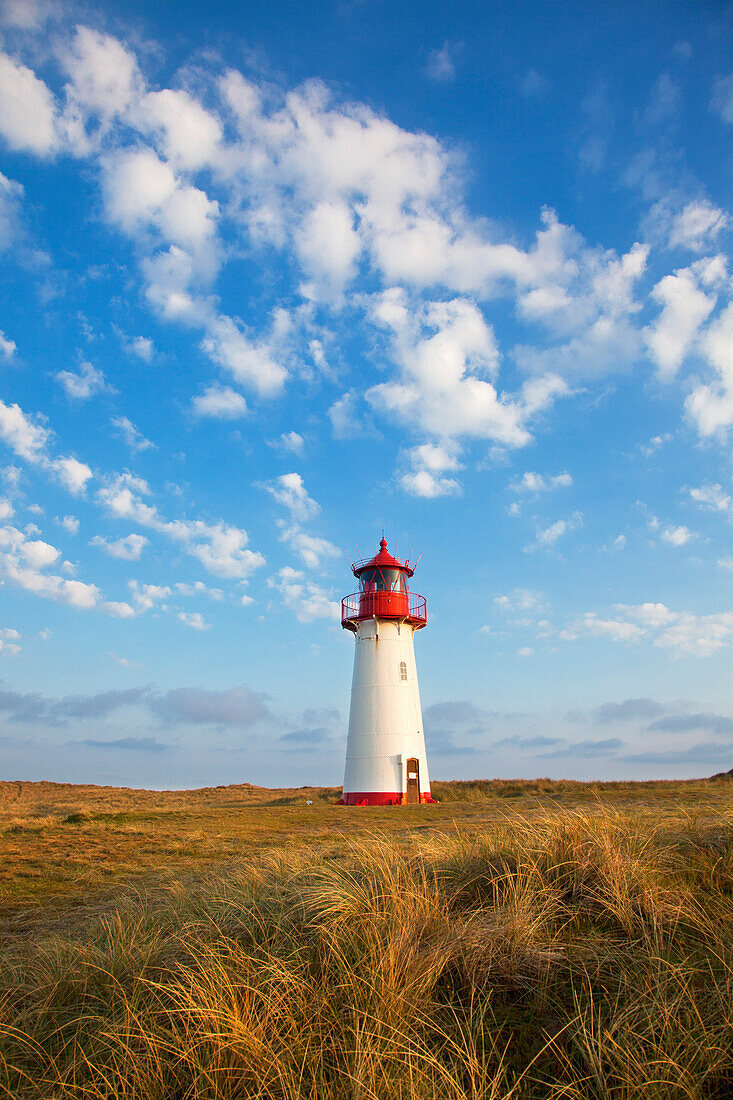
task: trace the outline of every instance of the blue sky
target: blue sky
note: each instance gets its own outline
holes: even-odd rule
[[[733,538],[733,312],[730,263],[733,108],[731,9],[725,4],[385,3],[105,5],[3,0],[0,27],[0,770],[4,777],[176,787],[229,782],[340,783],[354,639],[339,627],[339,599],[354,588],[346,556],[370,555],[384,525],[391,549],[423,555],[413,585],[427,597],[431,622],[416,642],[431,769],[435,777],[511,776],[628,777],[704,775],[733,766]]]

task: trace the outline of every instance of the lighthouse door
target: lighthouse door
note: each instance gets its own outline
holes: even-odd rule
[[[420,804],[420,799],[419,762],[417,758],[408,758],[406,762],[407,776],[407,804]]]

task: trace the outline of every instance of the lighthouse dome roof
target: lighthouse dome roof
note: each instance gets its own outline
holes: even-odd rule
[[[358,576],[364,571],[368,569],[379,568],[387,568],[398,569],[402,571],[409,577],[413,576],[414,570],[406,561],[403,562],[388,552],[386,539],[383,534],[380,544],[379,552],[371,559],[362,561],[354,564],[353,569],[354,574]]]

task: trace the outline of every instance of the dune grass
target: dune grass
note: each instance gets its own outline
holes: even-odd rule
[[[733,1095],[733,820],[729,809],[689,815],[574,808],[499,819],[471,831],[429,829],[390,835],[379,829],[333,844],[273,847],[181,884],[169,881],[133,890],[78,922],[5,938],[0,976],[0,1094],[20,1100],[113,1100],[274,1100],[526,1098],[693,1098],[722,1100]]]

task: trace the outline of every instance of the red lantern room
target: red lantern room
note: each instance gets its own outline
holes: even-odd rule
[[[409,592],[408,582],[415,570],[406,562],[401,561],[388,552],[386,539],[382,537],[379,552],[370,560],[357,563],[353,567],[353,572],[359,583],[359,591],[342,599],[342,626],[355,632],[357,623],[373,617],[410,622],[415,629],[420,629],[428,623],[425,597]]]

